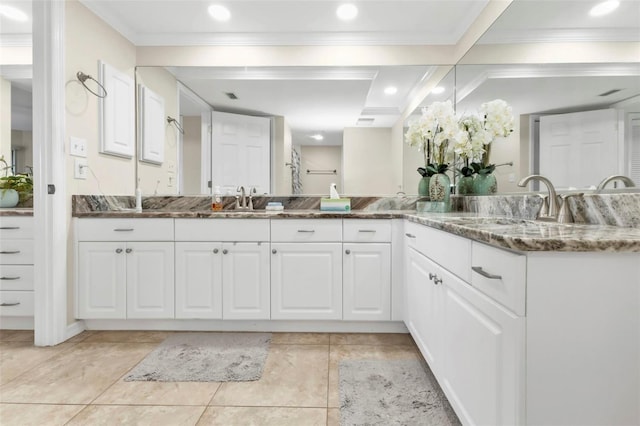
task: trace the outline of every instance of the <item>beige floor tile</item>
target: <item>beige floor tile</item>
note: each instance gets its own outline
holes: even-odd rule
[[[122,406],[113,405],[107,406],[95,405],[91,405],[87,407],[68,423],[68,425],[89,425],[93,426],[106,425],[135,425],[139,426],[148,425],[158,426],[163,425],[195,425],[205,409],[206,408],[202,406]]]
[[[0,423],[4,426],[27,426],[32,425],[36,426],[47,425],[63,425],[84,408],[84,405],[51,405],[29,404],[0,404]]]
[[[326,407],[328,366],[328,347],[320,345],[271,345],[262,377],[259,381],[247,382],[233,382],[223,383],[213,399],[210,405],[221,406],[270,406],[293,407]]]
[[[327,423],[326,414],[326,409],[322,408],[295,408],[273,407],[208,407],[197,425],[223,425],[228,426],[232,425],[261,426],[325,426]]]
[[[0,342],[0,385],[6,384],[17,377],[58,354],[72,347],[74,345],[65,343],[51,347],[35,347],[32,342],[23,342],[17,341],[15,342]]]
[[[374,360],[381,359],[420,359],[420,356],[413,346],[383,346],[361,345],[336,345],[330,347],[329,377],[328,400],[328,408],[334,408],[339,407],[339,379],[338,375],[339,367],[339,362],[343,360],[365,360],[370,359]]]
[[[77,343],[82,342],[84,341],[94,333],[96,333],[93,331],[84,331],[80,333],[65,341],[65,343]]]
[[[331,334],[330,341],[330,345],[413,345],[414,343],[409,334],[399,333],[390,333],[386,334],[372,333],[342,333],[340,334]]]
[[[330,334],[326,333],[273,333],[271,343],[274,344],[305,344],[328,345],[330,340]]]
[[[25,402],[67,404],[87,404],[99,395],[142,359],[146,355],[155,348],[156,344],[141,344],[77,343],[70,351],[64,351],[21,375],[11,382],[0,387],[0,402]]]
[[[329,426],[340,426],[340,412],[338,408],[328,408],[327,413],[327,421],[326,425]]]
[[[34,343],[34,334],[33,330],[0,330],[0,342],[29,342]]]
[[[146,382],[138,381],[126,382],[120,379],[92,403],[97,404],[159,405],[201,405],[206,406],[220,386],[220,383],[208,382]]]
[[[169,335],[174,334],[174,332],[168,331],[94,331],[83,342],[125,343],[160,343],[166,339]]]

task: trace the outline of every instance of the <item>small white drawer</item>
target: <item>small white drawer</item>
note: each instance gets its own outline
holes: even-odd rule
[[[271,219],[271,242],[342,242],[342,219]]]
[[[0,316],[34,316],[34,295],[33,291],[0,291]]]
[[[526,274],[526,256],[517,254],[476,242],[472,243],[472,277],[471,284],[481,292],[508,308],[520,316],[525,316]]]
[[[174,241],[174,219],[170,218],[159,218],[155,219],[143,218],[120,218],[116,219],[106,218],[81,218],[77,220],[77,237],[78,241]]]
[[[466,282],[470,282],[471,276],[469,265],[471,260],[471,240],[453,234],[416,223],[405,220],[404,232],[407,245],[415,249],[461,278]]]
[[[34,235],[34,221],[32,216],[0,216],[0,239],[32,239]]]
[[[34,274],[32,265],[0,265],[0,290],[33,290],[34,286],[33,275]]]
[[[19,265],[17,264],[29,265],[33,264],[34,254],[34,245],[33,240],[27,239],[2,239],[0,242],[0,264],[10,264]]]
[[[270,228],[269,223],[269,219],[175,219],[175,241],[200,241],[259,242],[269,241]]]
[[[359,220],[361,219],[345,219],[343,222],[343,241],[348,242],[391,242],[391,221],[387,219]]]

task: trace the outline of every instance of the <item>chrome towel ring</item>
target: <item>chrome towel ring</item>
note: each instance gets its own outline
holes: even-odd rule
[[[105,98],[107,95],[107,91],[102,84],[95,79],[91,76],[83,73],[84,72],[78,71],[76,75],[77,78],[86,89],[90,92],[96,96],[100,98]],[[87,86],[86,81],[87,80],[92,80],[99,86],[102,91],[102,95],[96,92]]]

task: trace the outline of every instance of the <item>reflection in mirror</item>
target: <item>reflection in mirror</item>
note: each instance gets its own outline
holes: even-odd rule
[[[400,169],[404,147],[392,146],[392,127],[402,127],[401,116],[437,67],[427,66],[359,66],[346,67],[138,67],[136,73],[137,83],[163,95],[168,115],[179,117],[186,133],[180,135],[167,126],[165,155],[174,151],[162,165],[138,163],[138,177],[144,193],[210,193],[212,187],[221,186],[225,192],[235,194],[235,186],[257,187],[262,193],[283,194],[326,194],[331,183],[336,183],[339,192],[354,195],[395,194],[401,187]],[[227,118],[265,117],[269,120],[271,145],[268,154],[268,185],[257,183],[250,172],[236,182],[233,177],[239,170],[258,171],[263,166],[250,163],[265,156],[253,147],[244,151],[242,145],[216,144],[220,138],[246,125],[250,133],[258,128],[251,124],[216,124],[215,117],[221,113],[236,114]],[[226,156],[220,161],[221,153],[237,152],[238,161],[229,161]],[[215,139],[212,144],[209,133],[209,117],[214,117],[211,127]],[[177,100],[178,87],[183,87]]]
[[[32,174],[32,160],[33,156],[32,145],[32,93],[31,66],[17,65],[2,65],[0,69],[0,96],[2,104],[0,108],[1,134],[0,152],[11,166],[13,174]]]

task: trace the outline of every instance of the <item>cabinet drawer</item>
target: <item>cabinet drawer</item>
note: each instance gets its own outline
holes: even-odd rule
[[[34,293],[31,291],[0,291],[0,316],[34,316]]]
[[[473,241],[472,248],[472,275],[471,284],[481,292],[510,309],[520,316],[525,316],[525,301],[526,257],[521,255],[485,245]]]
[[[207,241],[252,242],[269,241],[269,219],[175,219],[175,241]]]
[[[34,244],[32,240],[24,239],[26,240],[18,239],[4,239],[0,241],[0,264],[26,264],[28,265],[33,264],[34,252]]]
[[[33,290],[33,266],[29,265],[0,265],[0,290]]]
[[[469,265],[471,261],[471,241],[465,238],[461,237],[423,225],[411,222],[405,220],[405,241],[409,247],[411,247],[428,257],[464,280],[469,283],[471,276]]]
[[[342,242],[342,219],[273,219],[271,222],[271,240],[274,242]]]
[[[0,216],[0,239],[32,239],[34,235],[33,224],[34,224],[33,217]]]
[[[343,221],[343,241],[348,242],[391,242],[391,224],[390,220],[384,220],[380,219],[376,220],[369,220],[347,219]]]
[[[89,218],[87,219],[77,219],[77,239],[80,241],[174,241],[174,227],[173,223],[174,219],[169,218],[149,219],[133,219],[129,218],[115,219]]]

